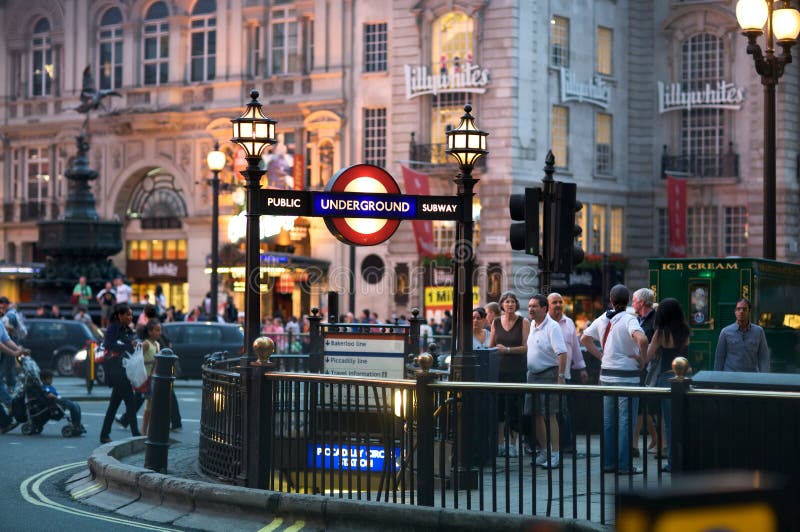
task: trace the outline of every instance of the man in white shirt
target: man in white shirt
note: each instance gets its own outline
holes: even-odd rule
[[[124,283],[121,278],[118,277],[113,280],[114,286],[114,291],[116,295],[116,303],[130,303],[131,301],[132,288]]]
[[[565,379],[567,383],[578,383],[585,384],[589,381],[585,362],[579,346],[579,340],[573,320],[564,314],[564,302],[562,296],[558,293],[554,292],[548,295],[548,313],[551,319],[559,324],[566,344],[568,361],[565,370]],[[570,407],[568,404],[570,396],[562,405],[560,416],[561,426],[561,448],[573,449],[572,441],[573,437],[571,425]],[[571,370],[575,370],[576,376],[573,380]]]
[[[601,360],[600,384],[608,386],[639,386],[639,376],[645,360],[648,346],[647,338],[635,315],[625,312],[631,295],[629,291],[624,285],[615,285],[610,292],[610,299],[613,310],[607,311],[592,322],[582,335],[581,342],[593,356]],[[620,474],[630,474],[641,473],[641,469],[634,467],[631,461],[631,450],[634,439],[632,432],[631,416],[635,416],[638,409],[638,398],[630,396],[603,396],[603,425],[604,453],[602,464],[605,472],[612,472],[617,469]],[[615,398],[618,406],[618,421],[614,411]],[[595,341],[600,343],[601,349],[596,348]]]
[[[529,312],[532,322],[527,340],[527,382],[533,384],[565,384],[566,377],[565,373],[568,361],[567,349],[560,326],[548,316],[548,299],[542,295],[536,295],[531,298],[528,305]],[[536,411],[532,412],[533,395],[526,398],[526,413],[535,414],[535,428],[540,450],[535,459],[535,464],[545,467],[557,467],[560,461],[559,430],[557,417],[560,400],[559,395],[555,393],[536,394]],[[546,415],[549,427],[549,440],[545,421]]]

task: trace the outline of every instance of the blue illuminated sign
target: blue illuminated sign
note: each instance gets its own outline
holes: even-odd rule
[[[416,197],[381,193],[379,194],[317,192],[312,197],[312,216],[347,218],[345,217],[363,217],[387,219],[414,219],[417,214],[417,206]]]
[[[383,471],[386,458],[385,448],[381,446],[324,444],[308,444],[308,466],[320,469],[347,470],[378,472]],[[394,448],[395,469],[399,470],[401,466],[400,448]]]

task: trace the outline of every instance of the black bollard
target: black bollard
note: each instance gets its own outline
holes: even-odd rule
[[[151,382],[152,397],[151,402],[151,415],[146,444],[146,449],[144,467],[157,472],[166,473],[168,457],[171,394],[174,378],[174,365],[178,358],[171,349],[164,348],[156,356],[155,370]]]

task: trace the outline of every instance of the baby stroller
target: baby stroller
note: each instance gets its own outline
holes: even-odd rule
[[[80,436],[81,430],[73,426],[67,412],[54,400],[46,396],[40,377],[40,369],[34,360],[29,356],[22,356],[20,360],[22,368],[12,401],[12,414],[18,423],[22,423],[21,432],[25,435],[33,435],[41,433],[45,424],[51,420],[58,421],[66,417],[70,423],[62,428],[61,433],[63,437],[71,437]]]

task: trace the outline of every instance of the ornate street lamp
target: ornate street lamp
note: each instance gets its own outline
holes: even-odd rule
[[[454,288],[451,381],[477,381],[477,363],[473,349],[471,317],[474,258],[473,241],[473,189],[478,180],[471,177],[475,161],[487,154],[486,143],[487,133],[476,129],[470,105],[465,105],[465,112],[456,128],[446,132],[447,144],[446,153],[454,157],[458,163],[460,172],[454,179],[462,210],[456,224],[456,239],[454,253],[455,268],[453,284]],[[476,486],[478,477],[477,468],[485,439],[480,436],[476,423],[477,401],[473,394],[465,394],[459,404],[460,411],[456,428],[456,438],[459,443],[453,476],[455,480],[455,489],[468,489]]]
[[[454,180],[461,205],[461,215],[456,224],[456,239],[454,253],[455,268],[454,283],[453,323],[457,325],[453,330],[453,346],[452,379],[456,381],[470,381],[475,379],[474,369],[475,365],[472,347],[472,328],[471,323],[472,305],[473,261],[474,257],[473,242],[473,215],[472,206],[474,185],[479,181],[471,176],[475,162],[487,153],[486,146],[487,133],[476,129],[471,105],[465,105],[465,112],[456,128],[446,131],[447,147],[446,152],[457,160],[460,171]]]
[[[212,186],[212,223],[211,246],[211,277],[210,281],[211,301],[211,306],[210,321],[217,322],[218,296],[219,281],[218,277],[219,257],[219,193],[220,189],[219,172],[226,166],[226,157],[224,153],[219,150],[219,144],[215,143],[214,150],[208,153],[207,158],[207,164],[209,168],[213,173]]]
[[[737,20],[748,40],[747,53],[753,56],[756,72],[760,75],[764,91],[764,174],[763,257],[769,259],[776,259],[776,125],[775,88],[784,71],[784,66],[792,61],[790,49],[796,42],[800,28],[800,12],[792,7],[789,0],[780,1],[780,6],[776,10],[772,0],[738,0],[736,8]],[[763,53],[756,39],[764,32],[766,49]],[[782,48],[782,53],[776,57],[774,48],[775,40]]]
[[[250,92],[251,99],[244,113],[238,118],[232,120],[233,134],[231,141],[241,146],[244,150],[248,166],[242,173],[246,180],[245,188],[246,194],[246,244],[245,299],[245,348],[247,352],[243,355],[242,365],[246,367],[249,360],[254,360],[253,343],[259,335],[260,323],[260,257],[259,214],[253,211],[257,202],[260,180],[265,171],[260,168],[261,157],[264,150],[277,142],[275,131],[276,121],[265,116],[261,110],[262,106],[258,99],[259,93],[256,89]]]

